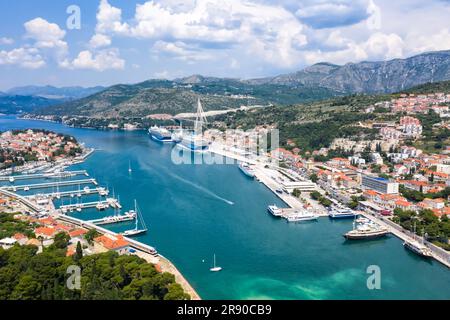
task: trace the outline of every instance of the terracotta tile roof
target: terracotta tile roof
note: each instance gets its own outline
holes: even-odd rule
[[[69,236],[73,238],[74,237],[78,237],[86,234],[88,231],[84,229],[76,229],[74,230],[70,232],[69,231]]]
[[[110,250],[114,250],[122,248],[128,246],[129,244],[124,238],[122,235],[113,236],[109,235],[104,235],[95,239],[95,241],[103,245],[106,249]]]

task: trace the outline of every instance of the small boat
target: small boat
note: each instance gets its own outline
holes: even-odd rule
[[[96,206],[97,210],[102,211],[106,210],[109,206],[106,204],[102,203],[98,203]]]
[[[329,217],[332,219],[346,219],[353,218],[353,219],[359,215],[354,211],[350,209],[346,208],[343,209],[334,207],[336,208],[332,208],[330,212],[329,213]]]
[[[310,221],[314,221],[318,219],[318,216],[315,214],[306,210],[300,210],[302,211],[297,211],[292,214],[289,215],[285,218],[290,222],[299,222]]]
[[[364,240],[375,239],[385,237],[389,233],[388,229],[382,227],[378,225],[371,223],[365,223],[357,225],[355,221],[353,226],[353,230],[345,234],[344,237],[348,240]]]
[[[432,252],[424,243],[424,237],[422,237],[422,241],[421,242],[417,241],[415,237],[416,233],[416,225],[414,225],[414,236],[413,240],[406,240],[403,244],[405,248],[420,256],[425,258],[429,258],[433,257]]]
[[[30,188],[28,187],[24,187],[24,191],[30,191]]]
[[[87,194],[91,193],[90,192],[90,188],[88,187],[86,187],[82,190]]]
[[[129,160],[129,167],[128,172],[131,173],[132,173],[131,163]]]
[[[277,217],[281,217],[283,214],[283,210],[275,205],[272,205],[268,207],[268,212],[272,214],[273,216]]]
[[[121,234],[125,236],[128,237],[130,237],[135,236],[146,233],[148,230],[145,224],[145,222],[143,218],[141,213],[138,208],[137,202],[135,199],[135,208],[134,212],[136,213],[136,218],[135,216],[136,224],[135,229],[129,230]],[[139,219],[141,219],[141,223],[143,227],[143,229],[139,229]]]
[[[214,264],[212,268],[210,268],[210,271],[213,272],[219,272],[223,270],[222,267],[217,266],[216,263],[216,256],[214,253]]]
[[[251,168],[249,164],[245,163],[241,163],[239,166],[239,169],[248,177],[254,179],[255,177],[255,173],[253,169],[254,168]]]
[[[15,179],[14,177],[9,177],[9,182],[12,183],[16,180]]]

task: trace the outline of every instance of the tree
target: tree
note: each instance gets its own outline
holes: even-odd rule
[[[293,196],[298,198],[299,197],[301,196],[301,191],[298,189],[294,189],[292,193]]]
[[[34,280],[31,275],[25,275],[20,278],[19,282],[15,288],[11,295],[11,300],[38,300],[41,296],[41,288],[42,288],[41,284]]]
[[[69,243],[71,238],[70,237],[67,233],[63,232],[61,232],[55,235],[53,246],[59,249],[66,249]]]
[[[91,245],[93,244],[93,240],[100,235],[99,234],[96,229],[91,229],[84,236],[88,243]]]
[[[310,176],[310,180],[314,183],[317,183],[318,182],[318,178],[317,174],[313,174]]]
[[[82,247],[80,242],[78,241],[76,249],[76,251],[73,258],[74,258],[74,261],[79,262],[83,257],[83,252]]]

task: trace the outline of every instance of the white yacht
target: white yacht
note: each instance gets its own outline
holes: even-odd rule
[[[129,230],[124,232],[123,235],[127,237],[130,237],[139,235],[147,232],[148,230],[145,224],[145,222],[141,212],[140,211],[137,204],[137,202],[135,199],[135,208],[134,212],[136,213],[136,219],[135,217],[136,222],[135,229]],[[139,223],[140,219],[143,228],[141,229],[139,229]]]
[[[272,205],[268,207],[269,214],[270,212],[273,216],[278,217],[282,217],[283,215],[283,210],[275,205]]]
[[[299,210],[301,211],[296,211],[286,217],[289,222],[298,222],[309,221],[313,221],[318,219],[318,216],[312,212],[311,212],[307,210]]]
[[[219,272],[223,270],[222,267],[217,266],[216,263],[216,256],[214,253],[214,259],[213,257],[214,262],[213,267],[209,270],[212,272]]]

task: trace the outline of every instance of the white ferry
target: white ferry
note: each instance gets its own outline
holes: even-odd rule
[[[268,207],[269,214],[270,212],[273,216],[278,217],[282,217],[283,215],[283,210],[275,205],[272,205]]]

